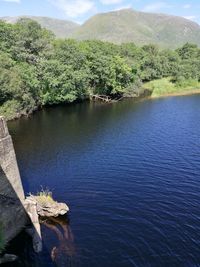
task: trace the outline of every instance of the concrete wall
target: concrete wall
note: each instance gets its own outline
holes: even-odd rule
[[[9,134],[8,130],[7,125],[3,117],[0,117],[0,165],[10,184],[10,186],[8,186],[2,178],[0,181],[0,194],[5,194],[16,197],[17,195],[23,202],[24,198],[24,193],[22,185],[18,167],[15,153],[12,140],[10,135]]]
[[[7,242],[16,236],[22,229],[25,225],[27,221],[27,217],[26,212],[23,206],[24,197],[24,193],[19,172],[15,153],[11,137],[8,132],[7,125],[3,117],[0,117],[0,223],[3,227],[4,237]]]

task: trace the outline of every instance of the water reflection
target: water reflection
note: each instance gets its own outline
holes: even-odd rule
[[[76,254],[76,250],[74,241],[74,237],[69,223],[69,218],[66,216],[60,216],[56,218],[41,218],[41,223],[55,234],[57,239],[57,245],[53,246],[51,249],[51,258],[55,265],[59,267],[78,266],[78,263]]]

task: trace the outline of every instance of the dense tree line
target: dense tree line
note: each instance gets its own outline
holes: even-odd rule
[[[88,41],[60,40],[56,39],[52,33],[42,28],[37,22],[27,19],[22,19],[17,24],[13,25],[4,22],[0,22],[0,113],[5,115],[10,118],[24,114],[29,114],[40,106],[51,104],[66,103],[88,98],[90,94],[103,94],[112,96],[131,95],[138,91],[144,82],[165,77],[169,77],[175,83],[183,83],[187,80],[195,80],[200,81],[200,50],[196,45],[190,44],[186,44],[182,47],[176,50],[161,50],[154,45],[146,45],[142,47],[138,47],[131,43],[119,45],[97,41]]]

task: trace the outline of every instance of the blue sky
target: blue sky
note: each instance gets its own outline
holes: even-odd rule
[[[66,19],[82,23],[91,16],[97,13],[101,12],[105,12],[113,10],[117,10],[125,8],[132,8],[136,10],[144,11],[149,12],[164,13],[181,16],[190,19],[199,23],[200,25],[200,0],[162,0],[158,1],[154,0],[0,0],[0,16],[12,16],[27,15],[44,16],[48,16],[62,19]]]

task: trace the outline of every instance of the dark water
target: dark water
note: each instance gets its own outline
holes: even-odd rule
[[[75,241],[69,240],[71,247],[67,253],[55,234],[49,227],[42,226],[45,250],[37,259],[31,259],[28,266],[54,266],[50,257],[51,250],[57,248],[63,260],[57,261],[59,266],[106,267],[153,266],[157,267],[174,266],[179,267],[200,266],[200,112],[200,96],[187,96],[140,102],[126,101],[111,105],[94,105],[86,103],[70,106],[49,108],[37,113],[29,119],[23,119],[10,123],[9,128],[13,137],[23,181],[26,192],[37,192],[41,187],[50,189],[57,200],[67,202],[70,207],[70,225],[66,228],[75,236]]]

